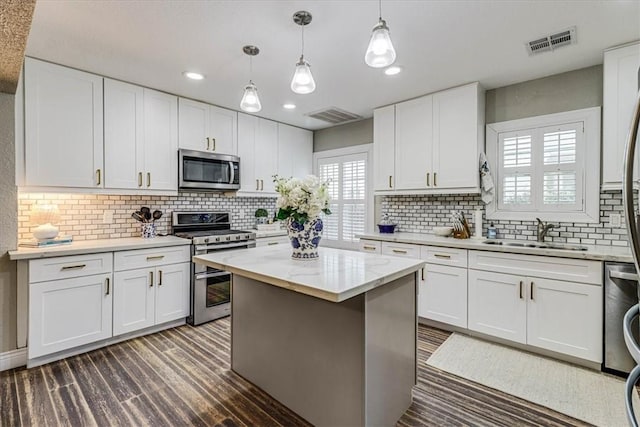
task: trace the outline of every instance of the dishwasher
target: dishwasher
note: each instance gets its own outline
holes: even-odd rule
[[[623,319],[625,314],[630,308],[638,303],[638,295],[637,291],[638,279],[634,265],[629,263],[605,263],[604,298],[604,351],[603,370],[620,375],[626,375],[635,367],[636,363],[627,350],[623,334]],[[638,319],[632,326],[635,340],[639,343],[639,334]]]

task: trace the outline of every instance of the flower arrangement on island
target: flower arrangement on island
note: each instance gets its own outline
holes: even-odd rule
[[[332,212],[328,209],[330,198],[328,192],[327,183],[316,176],[310,175],[303,179],[293,178],[284,178],[274,175],[275,189],[279,194],[276,206],[277,210],[276,218],[279,220],[286,220],[290,218],[303,225],[307,220],[318,218],[321,212],[328,215]]]

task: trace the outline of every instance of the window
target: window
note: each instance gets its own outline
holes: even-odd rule
[[[587,109],[498,123],[487,125],[487,152],[496,188],[493,201],[487,208],[488,219],[532,220],[539,216],[546,220],[577,222],[599,222],[600,108]]]
[[[316,161],[316,174],[322,179],[328,181],[328,189],[331,200],[330,205],[331,215],[323,216],[324,228],[322,242],[327,246],[346,248],[356,248],[357,240],[356,235],[366,232],[371,221],[370,217],[371,203],[372,199],[369,172],[370,145],[366,145],[315,153]]]

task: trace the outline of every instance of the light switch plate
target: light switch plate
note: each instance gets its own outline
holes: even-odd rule
[[[111,210],[105,210],[103,213],[103,218],[102,223],[105,224],[112,224],[113,222],[113,211]]]
[[[621,227],[621,215],[619,214],[610,214],[609,217],[609,225],[613,227]]]

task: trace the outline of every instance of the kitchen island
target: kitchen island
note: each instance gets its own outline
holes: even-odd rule
[[[411,391],[416,382],[417,323],[416,309],[417,273],[424,263],[420,260],[369,254],[321,247],[319,259],[311,261],[291,260],[289,247],[274,246],[222,252],[193,257],[194,262],[229,271],[232,275],[231,365],[233,370],[315,425],[394,425],[412,402]]]

